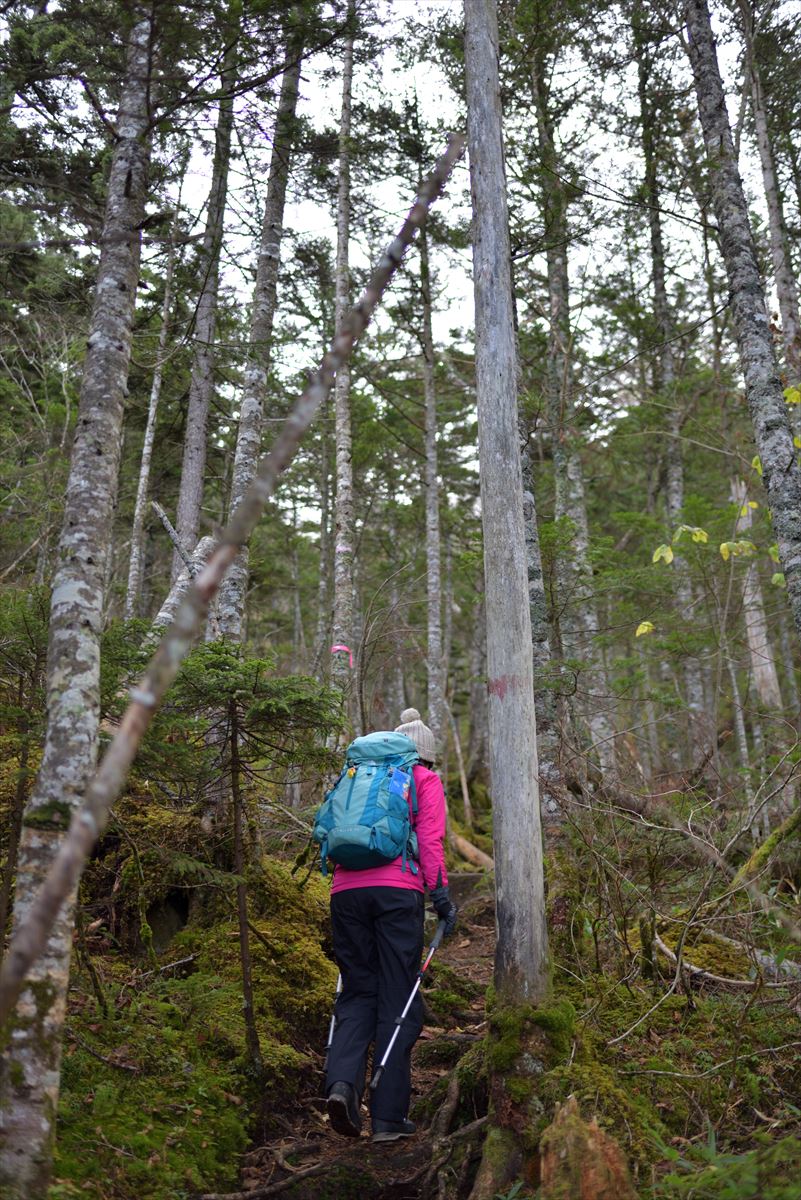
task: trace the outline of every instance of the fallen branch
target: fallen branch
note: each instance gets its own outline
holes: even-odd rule
[[[767,982],[762,979],[750,980],[721,976],[693,965],[686,960],[686,953],[682,959],[681,970],[696,980],[712,983],[735,990],[751,990],[765,988],[785,988],[794,986],[801,986],[799,980],[789,979],[782,982]],[[676,955],[660,937],[658,933],[654,933],[654,943],[661,953],[675,966],[679,961]]]
[[[108,1066],[133,1073],[140,1073],[141,1068],[137,1066],[120,1062],[105,1056],[96,1050],[83,1040],[71,1029],[67,1027],[66,1032],[67,1036],[77,1045],[87,1053],[99,1061]]]
[[[255,478],[233,514],[207,564],[188,589],[170,626],[139,684],[131,693],[132,699],[94,777],[88,785],[82,807],[76,811],[46,879],[17,928],[0,970],[0,1025],[9,1017],[30,967],[40,956],[64,902],[74,892],[90,852],[107,823],[109,811],[122,789],[141,742],[156,712],[192,646],[210,603],[237,554],[248,541],[276,487],[279,476],[293,460],[302,439],[331,390],[337,372],[345,364],[419,228],[423,227],[430,207],[442,191],[464,147],[464,138],[454,134],[430,176],[422,185],[410,213],[371,276],[363,295],[348,315],[314,377],[291,410],[270,451],[261,459]]]
[[[319,1175],[334,1168],[339,1165],[339,1160],[331,1159],[293,1172],[288,1178],[277,1183],[260,1188],[230,1193],[205,1193],[199,1196],[197,1200],[257,1200],[277,1194],[295,1186],[300,1180]]]
[[[481,868],[488,870],[494,870],[494,859],[474,845],[464,837],[449,829],[448,840],[453,849],[465,860]]]

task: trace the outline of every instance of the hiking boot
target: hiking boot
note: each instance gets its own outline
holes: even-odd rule
[[[416,1131],[415,1123],[407,1119],[399,1122],[386,1121],[374,1118],[372,1122],[372,1139],[374,1143],[395,1141],[413,1135]]]
[[[359,1111],[359,1101],[354,1087],[349,1083],[342,1081],[333,1083],[328,1093],[327,1104],[327,1110],[331,1126],[340,1135],[350,1137],[360,1137],[362,1121]]]

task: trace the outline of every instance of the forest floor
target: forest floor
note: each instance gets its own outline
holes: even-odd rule
[[[364,1125],[360,1139],[342,1138],[330,1128],[322,1096],[313,1098],[306,1109],[286,1117],[275,1107],[270,1120],[281,1127],[279,1132],[251,1150],[244,1158],[241,1174],[242,1192],[255,1195],[283,1194],[295,1200],[349,1200],[350,1196],[373,1200],[417,1200],[426,1193],[426,1177],[431,1159],[429,1120],[444,1078],[449,1077],[453,1060],[483,1037],[486,1029],[485,994],[492,977],[495,942],[494,909],[489,876],[466,874],[452,876],[452,891],[461,907],[455,935],[443,943],[432,962],[425,983],[425,1026],[413,1052],[411,1114],[418,1119],[418,1132],[411,1138],[375,1145],[371,1141],[367,1103],[362,1110]],[[323,1058],[320,1054],[319,1071],[322,1080]]]

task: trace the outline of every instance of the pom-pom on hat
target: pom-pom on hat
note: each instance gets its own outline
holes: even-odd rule
[[[418,711],[412,707],[401,712],[401,723],[394,731],[404,734],[414,742],[422,760],[433,763],[436,759],[436,748],[434,736],[430,728],[424,724]]]

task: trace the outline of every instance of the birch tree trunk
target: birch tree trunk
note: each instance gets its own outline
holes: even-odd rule
[[[330,491],[328,416],[328,405],[321,418],[320,489],[320,527],[319,548],[320,560],[317,597],[317,620],[312,673],[322,681],[328,677],[331,615],[330,592],[330,532],[329,525]]]
[[[353,615],[353,530],[352,443],[350,401],[350,371],[346,364],[337,375],[334,394],[335,416],[335,461],[336,483],[334,514],[334,548],[332,644],[354,648],[355,633]],[[337,242],[335,276],[335,319],[338,332],[347,312],[349,299],[350,153],[354,42],[355,0],[348,0],[349,33],[344,47],[341,116],[339,135],[339,165],[337,211]],[[347,698],[352,690],[348,654],[342,650],[332,656],[331,670],[332,682]]]
[[[51,603],[47,672],[48,724],[40,770],[24,815],[16,881],[14,925],[23,924],[93,771],[97,752],[99,704],[99,658],[103,589],[117,494],[124,398],[126,393],[150,151],[149,138],[152,10],[139,4],[133,11],[108,184],[96,288],[91,319]],[[0,1193],[9,1200],[45,1200],[51,1167],[75,902],[74,890],[61,908],[40,959],[32,967],[6,1031],[8,1039],[0,1068]]]
[[[709,163],[713,202],[731,294],[731,308],[750,414],[789,599],[797,632],[801,635],[801,471],[798,466],[765,307],[765,298],[741,179],[738,172],[706,0],[686,0],[685,13],[688,30],[688,51],[694,75],[699,112]]]
[[[301,67],[301,48],[293,39],[286,48],[289,64],[283,74],[268,179],[251,314],[248,361],[245,369],[228,513],[235,513],[254,477],[261,449],[264,407],[272,348],[273,327],[277,301],[277,287],[284,213],[291,154],[295,136],[295,116],[298,98]],[[243,547],[221,585],[218,606],[218,616],[221,635],[233,641],[242,642],[245,614],[245,601],[248,577],[248,548]]]
[[[471,190],[473,210],[473,256],[476,315],[476,374],[479,424],[480,484],[484,536],[491,787],[493,796],[497,940],[494,978],[498,992],[513,1001],[534,1001],[544,994],[547,981],[547,937],[545,924],[530,623],[517,406],[517,370],[510,265],[510,255],[498,67],[497,11],[493,0],[465,0],[465,38]]]
[[[425,490],[427,609],[427,696],[429,724],[440,756],[444,754],[446,729],[445,722],[445,681],[442,634],[442,615],[441,561],[437,443],[437,411],[434,375],[434,354],[430,271],[427,232],[422,230],[420,245],[420,272],[423,317],[422,326],[423,374],[425,405]]]
[[[171,236],[165,273],[163,301],[156,362],[152,380],[147,419],[142,449],[131,537],[128,579],[124,611],[125,620],[129,620],[138,615],[143,571],[143,533],[156,424],[162,384],[164,361],[169,328],[169,320],[172,297],[172,285],[175,261],[175,243],[176,219]]]
[[[517,401],[517,368],[499,77],[497,8],[494,0],[465,0],[465,56],[473,230],[473,271],[476,317],[476,375],[478,414],[480,480],[485,574],[490,754],[496,906],[496,945],[494,977],[498,1005],[515,1011],[543,1000],[548,990],[548,958],[534,698],[532,644]],[[530,1118],[523,1105],[512,1104],[498,1073],[490,1079],[491,1102],[489,1126],[482,1159],[472,1192],[473,1200],[484,1200],[501,1192],[519,1173],[525,1152],[519,1131]],[[523,1031],[511,1073],[543,1071],[538,1050]]]
[[[239,19],[226,35],[227,45],[220,78],[221,96],[215,136],[215,147],[205,229],[198,268],[201,284],[195,315],[195,333],[180,482],[175,522],[182,546],[191,554],[198,540],[205,478],[208,414],[214,390],[214,345],[217,317],[220,254],[223,236],[234,113],[233,93],[238,75],[239,45]],[[176,551],[173,556],[172,579],[173,584],[183,569],[182,558]]]
[[[743,614],[750,657],[752,680],[761,705],[769,711],[782,710],[782,700],[773,650],[769,638],[763,598],[756,562],[752,559],[748,561],[743,581]],[[751,510],[748,506],[746,484],[740,480],[734,480],[732,486],[732,498],[740,509],[736,524],[736,535],[745,539],[749,539],[752,523]]]
[[[643,7],[637,4],[633,25],[634,39],[638,60],[638,84],[643,152],[645,163],[645,182],[651,249],[654,322],[659,342],[659,350],[656,361],[658,390],[668,409],[668,435],[666,447],[666,506],[669,529],[668,541],[682,520],[684,499],[684,469],[681,439],[682,418],[676,386],[676,374],[673,347],[675,327],[670,308],[666,284],[666,269],[660,210],[660,195],[655,138],[657,115],[651,101],[650,86],[651,68],[650,57],[642,35],[644,16]],[[691,652],[684,657],[683,666],[689,726],[690,761],[700,761],[706,751],[711,735],[706,718],[702,678],[698,658]],[[674,564],[679,612],[686,628],[693,622],[693,599],[691,582],[686,562],[680,555],[675,555]]]
[[[605,777],[615,774],[615,731],[608,710],[612,698],[602,659],[597,650],[598,622],[593,593],[592,570],[589,559],[589,537],[583,469],[580,453],[580,443],[574,429],[574,390],[569,300],[567,194],[561,178],[547,88],[546,64],[536,52],[531,67],[532,88],[536,107],[540,158],[543,165],[542,182],[547,240],[546,254],[549,302],[547,385],[547,411],[551,435],[555,482],[555,517],[569,522],[571,533],[570,553],[559,558],[558,580],[563,613],[560,624],[561,655],[584,662],[585,714],[594,749]]]
[[[780,313],[787,380],[788,384],[798,385],[801,381],[801,327],[797,286],[790,255],[789,244],[781,194],[779,190],[773,145],[769,130],[763,86],[755,53],[754,36],[754,8],[751,0],[738,0],[743,22],[746,66],[749,77],[753,114],[769,223],[771,255]]]

